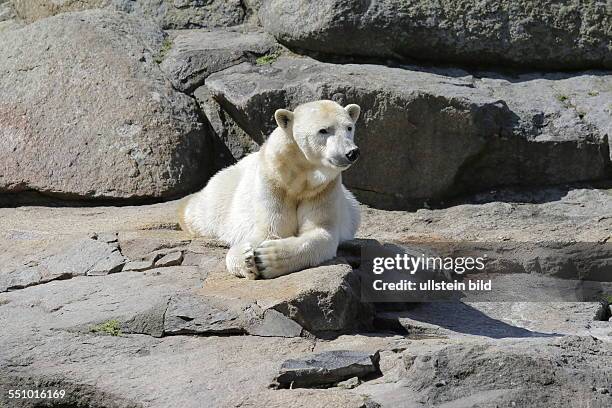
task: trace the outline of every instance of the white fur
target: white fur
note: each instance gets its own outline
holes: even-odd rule
[[[354,197],[341,183],[341,172],[350,166],[345,154],[356,147],[353,142],[355,123],[359,115],[359,106],[351,105],[344,108],[332,101],[317,101],[298,106],[294,113],[280,108],[275,115],[278,126],[258,152],[250,154],[234,165],[217,173],[203,190],[191,196],[183,207],[182,226],[192,234],[219,238],[230,245],[226,260],[227,269],[235,275],[250,278],[272,278],[319,264],[335,256],[339,242],[353,238],[360,223],[358,204]]]

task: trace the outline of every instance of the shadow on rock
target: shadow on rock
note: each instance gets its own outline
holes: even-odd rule
[[[496,339],[511,338],[557,337],[562,335],[557,333],[547,333],[535,331],[515,326],[489,316],[469,305],[459,302],[437,302],[433,303],[411,304],[409,310],[397,312],[383,312],[378,315],[378,319],[390,326],[392,322],[406,330],[409,336],[444,336],[457,333],[468,335],[482,336]]]

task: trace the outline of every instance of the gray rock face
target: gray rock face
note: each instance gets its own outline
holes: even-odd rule
[[[348,379],[354,377],[362,377],[373,374],[378,372],[379,355],[378,352],[372,354],[368,353],[342,350],[330,351],[312,355],[302,359],[293,359],[285,361],[281,366],[279,374],[275,380],[278,384],[278,388],[296,388],[309,387],[334,384]]]
[[[495,65],[550,69],[612,68],[612,54],[611,50],[612,24],[608,4],[604,1],[573,2],[569,1],[529,0],[510,2],[455,0],[442,2],[405,0],[390,0],[357,3],[344,0],[327,0],[314,2],[301,0],[288,3],[282,0],[271,0],[264,3],[259,16],[266,30],[288,47],[331,55],[445,62],[478,65]]]
[[[384,320],[379,323],[390,323],[394,321],[405,329],[407,335],[414,338],[441,337],[456,339],[467,337],[485,339],[533,339],[575,335],[587,337],[594,336],[605,338],[610,328],[608,322],[593,321],[593,316],[599,308],[599,302],[561,302],[557,299],[545,300],[538,298],[538,302],[530,302],[533,297],[523,302],[433,302],[408,305],[405,310],[381,312],[377,313],[377,319]]]
[[[177,28],[224,27],[236,25],[252,20],[259,6],[258,1],[222,0],[211,0],[207,1],[193,0],[11,0],[19,17],[29,22],[34,21],[62,13],[100,8],[105,8],[134,14],[154,21],[158,24],[167,29]]]
[[[176,252],[171,252],[163,256],[159,259],[155,261],[155,267],[161,267],[176,266],[180,265],[183,259],[183,253],[180,251],[174,251]]]
[[[294,337],[300,337],[303,333],[303,328],[298,323],[279,312],[273,309],[268,309],[263,314],[262,318],[252,323],[247,329],[248,334],[266,337],[274,336],[277,337],[285,337],[289,338]]]
[[[115,245],[92,239],[82,239],[71,243],[61,250],[48,256],[44,256],[40,259],[31,261],[16,267],[4,264],[0,269],[0,293],[7,290],[26,287],[54,280],[87,275],[92,276],[105,275],[120,271],[127,260]]]
[[[252,330],[262,330],[268,328],[275,331],[294,331],[294,325],[288,326],[267,314],[269,310],[274,310],[295,322],[305,330],[317,334],[337,333],[360,329],[366,329],[371,326],[374,310],[372,305],[361,302],[360,279],[350,266],[342,260],[333,260],[326,264],[270,280],[245,281],[235,279],[227,274],[223,263],[210,272],[202,289],[197,292],[205,298],[211,298],[228,305],[234,305],[242,310],[250,309],[255,304],[260,311],[254,311],[256,315],[263,315],[263,323],[256,322]]]
[[[205,79],[211,74],[246,61],[254,63],[257,57],[268,54],[276,50],[278,46],[273,37],[263,33],[243,33],[226,30],[205,31],[197,30],[190,30],[185,32],[181,32],[174,38],[172,47],[161,64],[162,69],[168,76],[177,89],[187,92],[191,92],[204,83]]]
[[[95,257],[117,248],[132,259],[154,259],[160,254],[185,253],[198,259],[186,265],[157,268],[140,273],[115,273],[104,276],[78,276],[0,292],[0,406],[9,408],[38,407],[41,400],[8,400],[8,389],[66,389],[62,406],[91,407],[169,407],[202,408],[202,401],[213,407],[360,407],[445,406],[566,406],[568,401],[578,401],[594,408],[609,408],[612,388],[610,367],[612,330],[610,322],[592,320],[599,304],[575,302],[494,302],[418,304],[404,311],[379,314],[376,319],[396,320],[409,333],[356,332],[351,329],[374,316],[360,304],[358,285],[347,263],[337,262],[269,281],[249,281],[229,276],[223,267],[226,248],[213,241],[201,239],[190,241],[175,226],[178,201],[141,206],[103,207],[0,207],[0,277],[6,268],[55,255],[65,270],[76,270],[75,258],[90,263]],[[363,222],[358,235],[392,242],[450,240],[513,240],[519,242],[561,241],[606,242],[612,237],[611,196],[607,190],[537,191],[536,198],[547,203],[527,203],[536,199],[524,197],[516,202],[461,205],[446,209],[391,212],[361,206]],[[288,375],[303,375],[315,382],[314,388],[270,389],[284,362]],[[315,327],[347,327],[351,332],[320,339],[301,326],[308,318]],[[343,251],[354,258],[363,239],[344,246]],[[111,324],[121,329],[115,335],[92,328]],[[353,379],[332,386],[328,374]],[[360,374],[373,368],[372,356],[379,356],[374,375]],[[214,331],[226,326],[236,331],[221,334]],[[169,333],[173,324],[185,333]],[[72,246],[74,256],[66,256]]]
[[[165,314],[164,321],[164,334],[237,334],[244,333],[244,326],[243,321],[238,314],[228,310],[223,310],[212,305],[203,298],[195,296],[182,296],[171,299]]]
[[[123,14],[104,11],[86,11],[55,16],[8,32],[0,38],[0,69],[3,73],[0,79],[0,155],[5,158],[0,164],[0,192],[35,190],[62,197],[79,198],[109,198],[118,199],[151,197],[160,198],[187,192],[201,185],[211,171],[207,140],[195,101],[172,88],[154,60],[163,47],[164,33],[150,24]]]
[[[14,10],[11,4],[12,3],[9,3],[4,1],[0,1],[0,23],[3,22],[13,19],[15,16]]]
[[[29,22],[55,15],[60,13],[69,12],[80,11],[97,8],[101,8],[110,5],[113,0],[9,0],[13,5],[18,16],[23,19]]]
[[[146,259],[142,260],[130,261],[123,266],[122,271],[131,271],[140,272],[148,270],[153,268],[155,263],[153,259]]]
[[[608,389],[612,384],[609,377],[610,369],[603,366],[589,368],[589,362],[595,361],[594,354],[599,354],[600,358],[608,361],[612,356],[612,350],[609,343],[587,337],[572,336],[554,340],[548,344],[529,347],[526,343],[511,346],[478,344],[474,345],[465,344],[452,346],[411,359],[409,350],[404,354],[407,368],[406,378],[410,380],[409,388],[423,391],[424,398],[432,405],[479,396],[483,399],[480,406],[512,406],[511,401],[517,406],[553,406],[566,404],[569,398],[581,396],[590,402],[590,406],[603,407],[610,402],[610,397],[593,392],[593,387]]]
[[[364,203],[384,208],[407,209],[423,206],[426,201],[437,202],[461,193],[478,191],[506,185],[541,185],[605,179],[610,177],[610,156],[606,134],[609,126],[609,108],[600,98],[612,98],[610,90],[611,77],[597,72],[567,77],[561,75],[523,76],[516,78],[501,78],[491,75],[487,78],[478,79],[461,70],[419,71],[417,67],[400,69],[369,65],[341,65],[321,63],[307,58],[281,58],[270,66],[254,66],[246,63],[211,75],[205,85],[227,114],[257,142],[263,141],[274,128],[273,112],[280,107],[292,108],[301,103],[315,99],[334,99],[342,104],[355,103],[362,105],[362,116],[357,126],[356,141],[362,150],[361,160],[344,174],[344,181]]]
[[[240,0],[211,0],[205,1],[193,0],[113,0],[113,6],[120,10],[151,18],[166,29],[224,27],[242,24],[250,13]]]
[[[472,202],[454,206],[444,209],[421,209],[415,212],[393,212],[393,223],[388,218],[390,213],[386,211],[362,207],[362,223],[357,236],[364,237],[376,237],[379,241],[412,242],[431,242],[430,237],[437,237],[436,240],[444,242],[522,243],[536,245],[548,243],[555,244],[600,243],[604,246],[612,240],[612,191],[604,189],[578,189],[550,188],[521,192],[501,189],[475,195]]]
[[[215,136],[215,143],[213,147],[216,168],[223,168],[237,161],[246,155],[255,151],[259,150],[260,144],[263,140],[256,141],[241,127],[236,122],[229,113],[225,111],[217,101],[212,96],[209,89],[205,86],[201,86],[195,90],[194,95],[202,111],[208,120],[210,125],[210,130]]]

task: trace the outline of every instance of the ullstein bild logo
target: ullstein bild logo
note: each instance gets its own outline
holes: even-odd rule
[[[361,247],[361,262],[360,267],[362,300],[370,302],[410,302],[456,300],[473,301],[596,301],[612,289],[612,245],[607,243],[564,243],[544,242],[540,243],[500,242],[459,242],[411,243],[405,245],[381,244],[376,241],[369,241]]]

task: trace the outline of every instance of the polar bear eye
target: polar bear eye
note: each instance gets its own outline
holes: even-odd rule
[[[324,134],[328,134],[328,130],[324,128],[322,129],[321,130],[320,128],[319,133]]]
[[[352,126],[349,126],[348,129],[348,131],[352,131],[353,127],[352,129]]]

